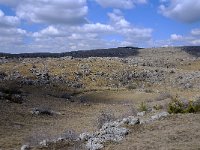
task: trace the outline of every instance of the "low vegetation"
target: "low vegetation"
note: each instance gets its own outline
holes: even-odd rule
[[[183,101],[177,96],[173,98],[172,99],[168,106],[168,112],[171,113],[175,113],[173,114],[180,113],[196,113],[200,111],[200,103],[191,101]]]
[[[142,111],[147,111],[148,107],[147,109],[147,104],[145,102],[141,102],[139,107],[139,111],[144,112]]]

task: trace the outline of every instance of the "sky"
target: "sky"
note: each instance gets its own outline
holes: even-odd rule
[[[107,48],[124,46],[149,47],[173,46],[192,45],[200,45],[200,0],[0,0],[0,52],[13,53],[47,52],[62,52],[103,48]]]

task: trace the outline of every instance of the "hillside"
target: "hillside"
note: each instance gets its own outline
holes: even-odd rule
[[[114,149],[137,149],[141,150],[148,149],[156,150],[163,149],[200,149],[200,93],[200,47],[190,47],[143,48],[127,47],[97,50],[69,52],[58,54],[45,53],[27,54],[0,54],[0,121],[0,149],[5,150],[18,149],[23,145],[27,146],[31,149],[93,149],[97,148],[113,150]]]

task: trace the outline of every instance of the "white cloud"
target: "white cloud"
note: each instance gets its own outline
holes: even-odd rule
[[[24,19],[30,22],[37,23],[62,24],[79,24],[87,22],[85,18],[88,12],[88,8],[87,5],[86,0],[19,0],[21,1],[15,0],[0,0],[0,4],[15,6],[16,14],[19,18]]]
[[[194,39],[196,40],[192,40],[191,43],[193,45],[198,45],[199,47],[200,43],[200,39]]]
[[[8,44],[13,43],[17,43],[22,42],[23,39],[22,39],[25,34],[26,36],[26,31],[18,28],[5,28],[7,29],[3,28],[0,28],[0,43],[1,41],[0,45],[5,44],[5,43]]]
[[[116,8],[112,13],[108,13],[108,15],[110,19],[111,23],[119,28],[129,27],[130,25],[130,24],[124,17],[123,15],[122,17],[122,12],[120,10],[116,10]]]
[[[195,36],[200,36],[200,28],[195,28],[197,29],[193,29],[191,32],[192,35]]]
[[[133,8],[136,4],[143,4],[147,3],[147,0],[97,0],[95,1],[103,7],[107,7],[118,8],[129,9]]]
[[[129,43],[130,46],[132,42],[132,45],[138,45],[142,40],[145,43],[151,39],[153,30],[149,28],[141,28],[133,26],[129,21],[127,21],[121,13],[121,12],[115,10],[111,13],[108,13],[108,15],[110,18],[112,26],[116,28],[115,29],[116,33],[117,33],[125,38],[125,41]]]
[[[196,29],[192,29],[190,33],[191,34],[183,35],[175,34],[171,34],[169,39],[156,41],[157,42],[157,46],[161,46],[167,43],[167,45],[174,46],[185,46],[189,45],[198,46],[200,45],[200,38],[199,34],[200,36],[199,32],[200,34],[199,30],[200,31],[197,27]]]
[[[170,38],[171,36],[171,40],[178,41],[178,40],[182,40],[183,38],[183,36],[181,35],[175,34],[171,34]]]
[[[102,33],[113,32],[114,30],[114,28],[110,25],[98,23],[94,23],[96,24],[86,24],[82,27],[80,27],[77,29],[81,32],[90,33],[95,33],[93,32],[98,33]]]
[[[178,21],[189,23],[192,22],[196,22],[200,21],[200,1],[198,0],[168,0],[169,2],[166,1],[167,3],[160,5],[160,12],[165,16],[174,19]]]
[[[16,16],[6,16],[2,10],[0,10],[0,43],[1,51],[4,50],[4,51],[9,49],[11,50],[15,46],[23,44],[24,37],[27,35],[27,32],[24,30],[17,27],[19,25],[20,21]]]
[[[19,18],[15,16],[6,16],[2,10],[0,10],[0,27],[6,27],[15,26],[19,24],[20,22]]]
[[[45,36],[45,37],[52,36],[58,36],[59,34],[59,32],[57,28],[53,26],[50,26],[44,29],[39,32],[37,32],[33,33],[33,37],[38,37],[36,38],[40,37]]]
[[[66,51],[84,49],[91,49],[102,48],[132,45],[135,46],[143,46],[147,44],[149,40],[151,40],[152,29],[135,27],[129,22],[127,21],[119,10],[114,10],[113,12],[108,14],[110,20],[108,24],[96,23],[89,23],[82,25],[75,26],[63,25],[50,26],[40,31],[33,33],[32,36],[34,39],[33,45],[30,45],[29,49],[37,49],[41,51],[50,51],[52,52],[56,50],[60,52],[61,51]],[[116,37],[121,37],[122,40],[117,39]],[[108,39],[105,37],[113,37]],[[140,44],[142,40],[142,45]]]
[[[17,5],[12,4],[12,7],[15,8],[17,16],[7,16],[2,12],[0,12],[0,18],[12,18],[6,20],[14,20],[13,18],[17,18],[19,20],[13,23],[14,21],[8,22],[11,24],[7,30],[0,30],[0,42],[1,50],[13,52],[13,48],[15,53],[20,52],[59,52],[83,49],[90,49],[103,48],[123,46],[131,45],[136,46],[145,46],[151,39],[153,30],[149,28],[132,26],[132,23],[125,19],[122,12],[118,9],[114,9],[112,13],[108,13],[109,21],[106,23],[87,23],[81,24],[81,20],[84,20],[87,11],[84,12],[78,11],[87,8],[86,0],[79,0],[75,1],[69,0],[21,0]],[[23,22],[24,19],[34,24],[37,23],[41,23],[46,27],[38,31],[27,33],[27,31],[18,28],[18,22],[21,18]],[[136,3],[143,3],[147,1],[141,0]],[[0,0],[0,4],[2,1]],[[68,2],[66,5],[66,1]]]

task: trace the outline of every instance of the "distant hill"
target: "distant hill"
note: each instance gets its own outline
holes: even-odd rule
[[[0,57],[17,58],[19,57],[28,58],[43,57],[41,58],[50,57],[60,57],[71,56],[77,58],[97,57],[122,57],[133,56],[138,54],[138,50],[142,48],[134,47],[119,47],[117,48],[102,49],[90,50],[85,50],[75,51],[60,53],[28,53],[14,54],[4,53],[0,53]]]
[[[100,49],[92,50],[83,50],[67,52],[59,53],[28,53],[14,54],[4,53],[0,53],[0,57],[15,58],[34,58],[39,57],[44,58],[49,57],[53,57],[57,58],[62,57],[71,56],[75,58],[79,58],[96,57],[125,57],[138,55],[140,50],[144,48],[132,47],[119,47],[117,48]],[[199,57],[200,57],[200,46],[183,46],[181,47],[172,47],[178,49],[179,49],[188,53],[194,56]],[[152,48],[162,50],[162,46],[161,48]],[[170,46],[169,49],[171,48]]]

